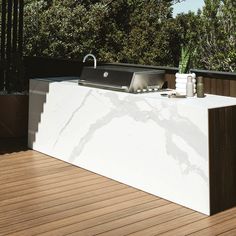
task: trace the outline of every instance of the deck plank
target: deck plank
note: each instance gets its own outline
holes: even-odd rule
[[[214,229],[215,225],[221,225],[223,222],[223,224],[227,221],[235,217],[235,212],[236,214],[235,208],[233,208],[228,210],[217,214],[210,217],[207,217],[203,219],[193,223],[180,227],[176,228],[178,229],[171,230],[161,235],[164,236],[183,236],[181,235],[186,234],[190,235],[205,229],[209,227]],[[201,234],[204,235],[206,234]]]
[[[130,226],[135,223],[141,222],[141,221],[152,217],[159,216],[163,217],[162,214],[170,212],[175,212],[175,215],[178,211],[182,211],[181,207],[177,205],[172,203],[173,204],[164,204],[166,205],[161,204],[157,204],[151,209],[150,210],[146,209],[144,211],[136,213],[131,211],[133,213],[131,214],[123,214],[119,217],[118,218],[116,214],[114,218],[107,218],[106,221],[102,221],[98,218],[94,219],[94,221],[92,225],[90,222],[86,228],[84,226],[84,221],[82,227],[78,228],[78,224],[74,226],[78,229],[77,230],[69,235],[93,235],[97,234],[110,235],[121,235],[125,232],[126,235],[129,231],[128,228],[135,228],[131,227]],[[83,230],[82,231],[83,226],[85,229]],[[99,224],[94,222],[99,222]],[[185,208],[184,211],[186,210]]]
[[[136,232],[131,233],[130,235],[140,236],[143,235],[150,235],[148,236],[155,235],[160,235],[160,234],[168,231],[171,229],[175,229],[182,226],[199,220],[205,217],[204,215],[197,212],[190,212],[182,214],[181,214],[177,217],[171,220],[168,218],[165,222],[161,221],[161,225],[156,221],[156,217],[153,217],[142,222],[138,222],[135,228]],[[103,234],[101,235],[105,235],[107,234]]]
[[[236,234],[236,229],[234,226],[234,229],[227,231],[218,235],[222,236],[235,236]]]
[[[208,236],[212,236],[220,234],[230,230],[235,229],[236,225],[236,215],[234,214],[233,218],[229,219],[224,219],[224,221],[215,225],[213,225],[204,229],[198,231],[190,235],[195,236],[205,235]]]
[[[126,223],[127,218],[141,214],[142,215],[151,211],[156,210],[163,206],[164,207],[168,207],[170,204],[166,201],[162,199],[158,199],[153,201],[147,202],[132,206],[130,204],[127,208],[116,210],[118,211],[113,211],[109,213],[109,211],[102,211],[95,217],[86,219],[86,214],[84,219],[83,217],[78,219],[74,219],[74,222],[70,221],[69,224],[65,225],[61,228],[57,228],[47,227],[48,232],[43,233],[40,235],[58,235],[71,234],[75,233],[75,235],[94,235],[104,231],[106,225],[112,222],[112,228],[116,227],[115,226],[115,221],[120,222],[119,221],[124,219]]]
[[[115,235],[164,235],[168,236],[197,235],[215,235],[232,236],[236,235],[236,207],[210,217],[204,215],[118,182],[48,156],[31,150],[18,151],[11,152],[4,151],[4,154],[0,155],[0,209],[0,235],[12,235],[29,236],[33,235],[52,236],[73,235],[77,236],[92,235],[114,236]]]

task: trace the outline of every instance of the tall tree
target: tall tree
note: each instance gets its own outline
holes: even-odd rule
[[[33,1],[25,7],[25,53],[29,55],[58,57],[69,58],[81,58],[84,53],[96,51],[99,46],[97,44],[99,32],[105,16],[107,13],[107,9],[103,4],[99,3],[91,4],[89,8],[87,8],[82,4],[73,0],[64,0],[66,1],[55,0],[48,5],[47,1],[42,0],[37,2]]]
[[[232,71],[236,71],[236,4],[235,0],[205,0],[205,6],[204,6],[201,18],[201,30],[199,34],[198,41],[199,42],[197,50],[196,61],[196,66],[201,68],[211,70]]]
[[[145,64],[164,65],[169,64],[171,55],[170,54],[169,46],[168,41],[168,36],[165,31],[166,30],[167,22],[171,17],[171,1],[157,0],[143,1],[138,1],[130,2],[130,8],[134,10],[131,11],[129,25],[130,31],[126,38],[126,39],[123,51],[123,61],[132,62],[141,64]]]
[[[140,63],[163,64],[170,61],[170,52],[167,41],[168,39],[164,29],[165,28],[167,19],[171,18],[171,9],[172,1],[164,0],[152,0],[148,1],[138,0],[83,0],[79,1],[69,0],[56,0],[52,1],[40,0],[41,1],[28,0],[25,11],[25,52],[29,55],[41,55],[72,58],[78,58],[86,53],[91,52],[96,53],[99,59],[105,61],[127,61]]]
[[[147,1],[139,0],[62,0],[25,0],[25,28],[24,32],[25,54],[29,55],[59,57],[68,58],[82,58],[84,54],[90,52],[95,53],[99,60],[113,62],[126,62],[144,64],[172,66],[177,66],[178,64],[181,45],[185,44],[194,50],[196,48],[196,53],[192,59],[193,64],[195,68],[230,71],[236,71],[236,4],[235,0],[205,0],[205,5],[202,12],[200,10],[196,15],[192,12],[185,14],[180,14],[175,18],[172,17],[172,5],[184,0],[151,0]]]
[[[195,13],[190,11],[191,12],[178,14],[175,19],[175,23],[177,28],[177,37],[176,37],[178,40],[175,45],[176,46],[172,45],[172,48],[176,48],[177,52],[176,53],[180,59],[180,54],[182,46],[183,47],[189,51],[191,55],[190,62],[190,68],[194,62],[194,57],[196,52],[196,48],[198,44],[198,38],[200,33],[201,17],[200,13],[201,14],[200,10],[196,15]]]

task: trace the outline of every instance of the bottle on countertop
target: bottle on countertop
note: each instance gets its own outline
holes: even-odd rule
[[[187,78],[186,91],[186,96],[189,97],[193,97],[194,95],[194,85],[193,81],[192,76],[188,76]]]
[[[204,96],[204,88],[203,77],[201,76],[200,75],[197,79],[197,97],[199,98],[203,98]]]

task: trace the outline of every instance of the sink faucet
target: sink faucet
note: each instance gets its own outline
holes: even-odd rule
[[[85,63],[85,62],[88,57],[92,57],[94,60],[94,68],[95,70],[97,66],[97,62],[96,57],[92,54],[87,54],[83,59],[83,63]]]

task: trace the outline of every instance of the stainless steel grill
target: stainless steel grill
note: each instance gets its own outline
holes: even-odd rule
[[[79,81],[79,85],[94,87],[105,89],[134,93],[152,92],[160,90],[163,86],[164,82],[164,78],[165,70],[157,70],[138,68],[133,67],[115,66],[98,66],[97,68],[91,67],[84,67]]]

